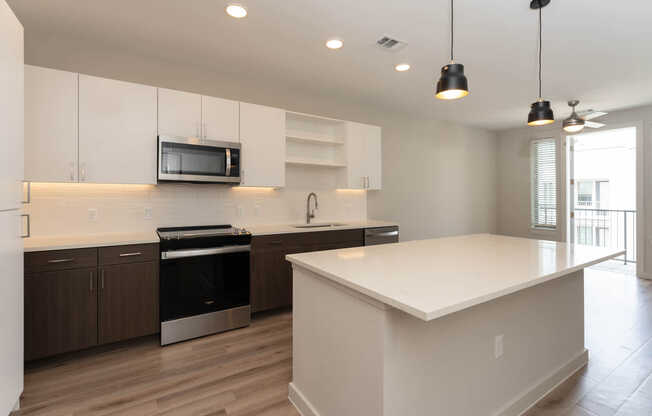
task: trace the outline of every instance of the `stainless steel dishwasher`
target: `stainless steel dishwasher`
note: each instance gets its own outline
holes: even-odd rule
[[[382,244],[397,243],[399,240],[399,226],[388,226],[390,227],[385,227],[369,228],[365,229],[365,246],[378,245]]]

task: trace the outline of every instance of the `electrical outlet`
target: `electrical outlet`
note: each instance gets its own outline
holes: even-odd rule
[[[98,209],[96,208],[89,208],[88,211],[88,220],[91,221],[97,221],[98,217]]]
[[[261,205],[259,204],[255,204],[254,208],[254,212],[255,216],[259,216],[260,214],[261,209]]]
[[[144,219],[147,220],[151,220],[152,218],[152,208],[150,207],[145,207],[144,210]]]
[[[494,345],[494,353],[495,359],[497,359],[503,356],[504,352],[504,335],[500,334],[502,335],[499,335],[495,336]]]

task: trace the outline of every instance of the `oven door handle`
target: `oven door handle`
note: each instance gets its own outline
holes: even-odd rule
[[[251,252],[251,245],[241,245],[239,246],[229,246],[213,248],[182,250],[161,251],[161,259],[164,260],[181,258],[196,257],[203,256],[224,254],[244,252]]]

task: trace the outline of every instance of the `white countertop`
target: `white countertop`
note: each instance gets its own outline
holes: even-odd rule
[[[557,278],[623,254],[623,250],[602,248],[486,234],[471,235],[319,252],[287,255],[289,261],[345,286],[425,321],[429,321]]]
[[[155,231],[149,232],[121,233],[110,233],[77,235],[55,236],[31,237],[24,240],[24,251],[26,252],[73,249],[96,247],[138,244],[159,243],[159,238]]]
[[[156,230],[148,232],[122,233],[111,233],[55,236],[37,236],[24,239],[24,251],[27,252],[72,249],[95,247],[153,243],[160,243]],[[255,236],[293,233],[327,231],[394,226],[399,225],[395,223],[371,220],[354,222],[340,221],[345,225],[334,227],[312,228],[296,228],[288,224],[246,226],[248,225],[237,225],[248,230]]]
[[[331,221],[334,223],[340,223],[344,225],[332,227],[308,228],[297,228],[292,225],[304,225],[299,223],[295,224],[259,225],[240,225],[244,228],[251,232],[253,236],[257,236],[279,234],[299,233],[325,231],[330,231],[371,228],[391,226],[398,226],[397,223],[373,220],[368,220],[364,221]],[[322,223],[325,221],[315,221],[314,224]]]

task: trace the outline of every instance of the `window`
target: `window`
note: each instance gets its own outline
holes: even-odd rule
[[[531,146],[532,168],[532,226],[538,228],[555,229],[557,225],[557,183],[556,160],[556,140],[552,138],[532,141]]]
[[[581,207],[587,207],[592,206],[593,202],[593,191],[594,181],[578,181],[577,202],[576,206]]]

